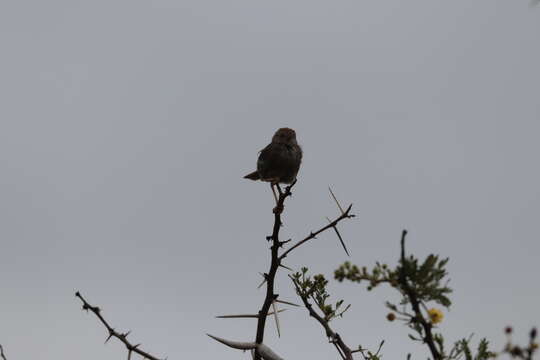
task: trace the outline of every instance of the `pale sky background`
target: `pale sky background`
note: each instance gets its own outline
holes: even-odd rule
[[[448,257],[454,305],[440,327],[449,343],[475,332],[475,339],[486,336],[500,349],[504,344],[503,327],[511,323],[523,342],[531,326],[540,325],[539,290],[540,144],[540,8],[530,8],[526,0],[253,1],[153,0],[36,1],[5,0],[0,3],[0,287],[0,340],[9,359],[125,359],[125,349],[116,341],[103,345],[107,333],[93,315],[83,313],[73,292],[80,290],[120,330],[133,330],[132,340],[155,355],[176,359],[249,359],[249,355],[222,346],[205,336],[206,332],[239,341],[251,341],[255,335],[256,321],[214,319],[218,314],[256,312],[262,303],[265,291],[255,289],[270,260],[265,236],[271,232],[273,200],[268,185],[243,180],[241,176],[254,169],[258,150],[266,145],[277,128],[284,126],[295,128],[306,155],[295,191],[285,208],[283,236],[299,239],[325,223],[324,217],[338,214],[326,188],[331,185],[342,202],[353,202],[357,218],[340,226],[356,264],[370,266],[377,260],[396,263],[401,229],[409,229],[409,249],[422,257],[433,252]],[[385,338],[384,359],[427,358],[427,348],[409,342],[405,326],[385,321],[384,300],[397,298],[388,288],[368,293],[362,285],[330,283],[331,293],[354,305],[346,317],[332,324],[350,345],[376,346]],[[282,314],[283,335],[279,340],[270,321],[265,342],[286,359],[338,359],[319,325],[307,316],[305,309],[293,309]],[[346,257],[332,232],[291,254],[286,263],[294,268],[306,265],[329,276]],[[276,286],[283,299],[297,301],[283,272]]]

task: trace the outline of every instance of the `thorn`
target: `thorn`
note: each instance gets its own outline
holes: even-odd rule
[[[260,316],[257,314],[240,314],[238,315],[220,315],[215,317],[218,318],[223,319],[242,318],[257,318]]]
[[[258,344],[250,342],[240,342],[232,341],[217,337],[207,333],[206,335],[219,342],[223,344],[232,348],[243,350],[251,350],[260,347],[260,344]]]
[[[294,270],[287,266],[280,263],[279,266],[284,268],[292,272],[294,272]]]
[[[215,318],[226,319],[246,318],[259,318],[259,315],[257,314],[239,314],[237,315],[223,315],[215,316]],[[272,311],[267,314],[267,316],[273,315],[275,313]],[[279,312],[278,313],[286,311],[286,309],[281,309],[277,311]]]
[[[266,282],[267,281],[266,278],[257,286],[257,289],[260,289]]]
[[[275,183],[277,184],[275,185],[278,190],[279,195],[281,196],[279,197],[283,196],[283,192],[280,186],[279,187],[279,183]]]
[[[335,225],[331,227],[333,228],[335,232],[338,237],[339,241],[340,241],[343,248],[347,255],[350,257],[350,255],[344,242],[336,226]],[[331,223],[330,219],[327,217],[325,218]]]
[[[335,201],[338,207],[341,212],[342,216],[343,214],[344,216],[345,212],[338,201],[331,188],[330,187],[328,188],[331,194],[331,195]]]
[[[263,277],[263,281],[257,286],[257,289],[259,289],[266,283],[268,275],[265,273],[263,273],[259,272],[259,274]]]
[[[280,336],[280,326],[279,322],[278,313],[279,312],[277,309],[275,299],[273,302],[272,300],[272,305],[274,312],[274,319],[275,319],[278,336],[279,338]]]
[[[300,305],[290,302],[282,300],[276,300],[276,302],[289,305],[297,307],[300,307]]]
[[[287,239],[289,240],[281,241],[277,244],[279,245],[277,246],[281,247],[285,244],[293,240],[291,239]]]

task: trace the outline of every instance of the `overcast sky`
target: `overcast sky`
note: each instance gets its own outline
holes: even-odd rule
[[[357,218],[340,226],[355,264],[370,266],[377,260],[396,264],[401,229],[409,229],[408,249],[421,257],[434,252],[448,257],[454,305],[439,328],[450,343],[472,333],[490,338],[499,350],[504,344],[503,327],[511,323],[523,342],[531,326],[540,324],[538,275],[540,198],[540,103],[540,8],[531,8],[526,0],[248,1],[118,0],[70,1],[5,0],[0,3],[0,341],[9,359],[125,359],[125,350],[117,341],[102,345],[107,333],[94,316],[82,312],[73,292],[80,290],[118,330],[133,330],[132,340],[153,354],[171,359],[249,359],[249,355],[222,346],[205,336],[206,332],[238,341],[254,340],[256,324],[253,320],[220,320],[214,315],[256,312],[264,300],[264,291],[255,289],[270,264],[266,236],[271,232],[273,199],[268,185],[241,179],[255,168],[257,154],[280,126],[294,127],[305,154],[294,195],[285,206],[283,238],[300,239],[339,212],[326,190],[330,184],[343,203],[353,202]],[[332,324],[349,344],[375,348],[383,338],[385,359],[404,359],[408,351],[415,359],[426,359],[427,348],[409,342],[405,326],[385,321],[384,301],[397,298],[389,288],[367,293],[362,285],[330,283],[331,294],[354,305],[346,317]],[[307,316],[305,309],[293,309],[281,314],[282,336],[279,340],[272,322],[268,323],[265,342],[286,359],[337,359],[335,349],[328,344],[320,326]],[[290,254],[286,263],[295,269],[305,265],[328,276],[346,257],[332,232]],[[279,275],[276,289],[284,300],[296,300],[285,273]]]

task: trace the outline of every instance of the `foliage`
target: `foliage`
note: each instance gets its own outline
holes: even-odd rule
[[[322,274],[315,275],[312,277],[307,275],[308,269],[307,267],[302,267],[301,272],[297,272],[291,276],[299,286],[297,291],[299,296],[311,299],[323,313],[325,321],[330,321],[337,317],[342,317],[345,312],[350,308],[350,304],[343,308],[342,307],[344,300],[339,300],[333,304],[326,302],[330,296],[326,289],[328,282]]]
[[[416,295],[419,300],[425,302],[433,301],[447,308],[452,304],[447,295],[453,291],[442,281],[447,274],[445,267],[449,259],[448,258],[440,260],[438,256],[432,254],[427,257],[420,266],[419,261],[412,255],[406,258],[404,264],[398,264],[393,270],[386,264],[380,264],[378,261],[371,271],[368,271],[366,267],[361,268],[348,262],[346,262],[337,269],[334,274],[335,279],[341,282],[346,279],[356,283],[366,282],[370,282],[366,289],[371,290],[381,284],[387,283],[398,290],[402,295],[402,299],[400,303],[402,305],[410,303],[410,299],[403,287],[399,286],[400,280],[400,276],[405,276],[410,282],[411,289]]]
[[[364,360],[381,360],[380,352],[385,340],[381,342],[376,352],[364,348],[360,345],[354,350],[350,349],[338,333],[337,333],[330,327],[329,322],[337,317],[343,317],[343,314],[351,307],[348,305],[342,310],[343,300],[339,300],[334,304],[326,302],[330,296],[326,288],[328,282],[322,274],[311,276],[308,275],[308,268],[303,267],[300,272],[293,273],[290,277],[294,284],[297,294],[302,300],[310,315],[318,321],[323,327],[330,342],[335,345],[344,360],[352,359],[354,353],[358,353],[362,356]],[[311,299],[324,316],[320,316],[313,308],[310,302]]]
[[[492,357],[496,354],[488,349],[488,343],[486,339],[481,340],[474,356],[470,345],[471,337],[459,340],[447,351],[443,334],[437,331],[437,325],[443,321],[444,315],[442,311],[432,305],[439,305],[448,309],[452,304],[449,296],[453,290],[448,286],[446,266],[449,258],[441,258],[437,255],[431,254],[421,261],[412,255],[406,256],[405,251],[405,240],[406,232],[404,231],[402,236],[400,261],[394,267],[376,262],[372,270],[345,262],[335,270],[334,277],[340,282],[347,280],[358,283],[367,283],[367,291],[371,290],[382,284],[388,284],[399,292],[401,296],[399,304],[386,302],[387,307],[391,312],[386,316],[389,321],[399,320],[407,326],[411,331],[407,336],[413,341],[417,341],[428,346],[434,360],[449,360],[465,358],[465,360],[484,360]]]

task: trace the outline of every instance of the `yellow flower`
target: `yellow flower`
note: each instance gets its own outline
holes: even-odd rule
[[[444,315],[441,310],[434,308],[432,308],[428,310],[428,315],[432,323],[435,324],[442,322]]]

